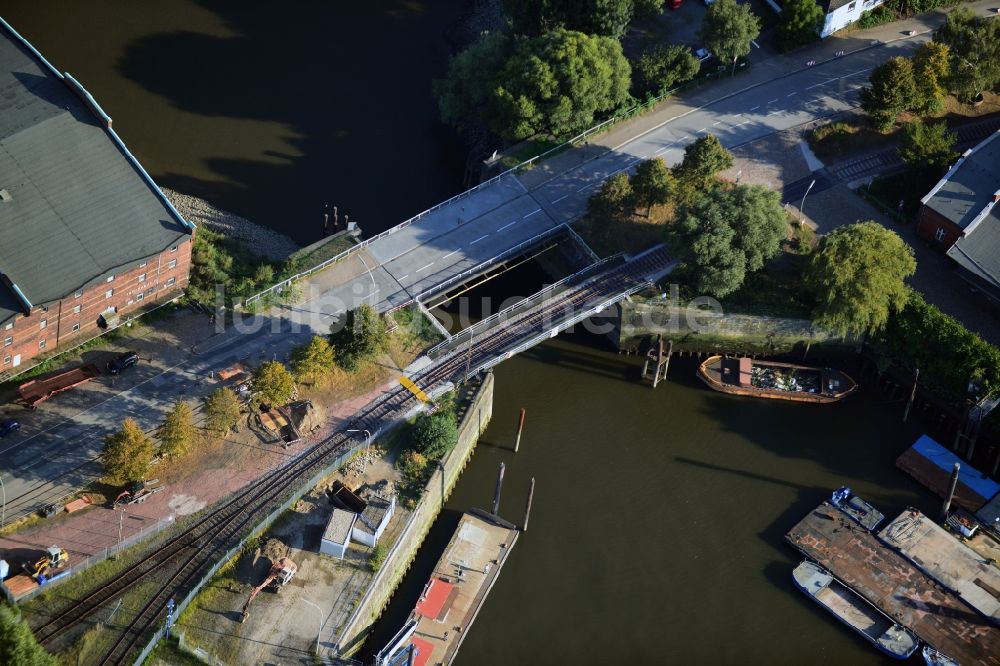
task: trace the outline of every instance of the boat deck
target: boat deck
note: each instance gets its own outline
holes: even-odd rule
[[[941,586],[900,555],[890,549],[828,502],[824,502],[786,534],[786,540],[806,556],[815,561],[899,623],[910,629],[922,640],[966,666],[976,664],[1000,666],[1000,628],[994,626],[954,594]]]
[[[869,606],[860,606],[863,602],[855,600],[851,591],[835,582],[831,586],[818,593],[815,598],[831,609],[834,613],[875,640],[879,639],[892,625],[882,616]]]

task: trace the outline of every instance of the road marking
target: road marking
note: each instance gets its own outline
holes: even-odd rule
[[[401,281],[405,279],[410,275],[408,274],[406,274],[397,279],[400,281]]]
[[[595,183],[591,183],[585,185],[581,187],[576,190],[577,192],[581,192],[597,184]]]
[[[713,122],[713,127],[714,127],[722,123],[723,121],[722,122],[721,120],[714,123]]]
[[[486,234],[470,242],[470,246],[477,243],[483,240],[489,236],[489,234]]]
[[[797,94],[797,91],[794,91],[786,95],[786,98],[791,97]]]
[[[872,70],[875,67],[871,67],[869,68],[862,69],[851,73],[843,75],[841,78],[845,78],[853,76],[857,74],[864,73]]]
[[[743,125],[747,124],[751,122],[752,121],[748,120],[733,126],[735,127],[739,127]]]
[[[451,256],[457,253],[458,251],[459,250],[455,250],[443,256],[441,259],[442,260],[446,259]]]
[[[434,265],[435,261],[434,263],[433,261],[415,271],[418,273],[427,269]]]
[[[515,220],[499,228],[497,231],[502,231],[518,223],[521,220]],[[558,201],[565,198],[569,195],[567,195],[559,199],[555,201]]]
[[[751,112],[756,110],[760,108],[759,104],[758,106],[752,107],[750,110]]]
[[[671,150],[670,149],[669,145],[661,148],[654,152],[654,155],[658,155],[665,151]]]
[[[563,200],[569,196],[568,194],[560,197],[552,201],[552,203],[557,203]],[[507,227],[503,227],[499,230],[501,230]],[[511,225],[506,225],[509,226]]]
[[[698,134],[705,132],[708,129],[706,128],[702,128],[695,133]]]
[[[767,116],[774,115],[775,115],[782,112],[784,110],[779,109],[777,110],[772,111],[766,115],[769,115]]]
[[[770,104],[774,102],[778,101],[779,98],[775,98],[767,102],[767,104]]]
[[[542,210],[543,209],[539,208],[523,216],[524,219],[528,218]]]
[[[824,85],[825,85],[826,82],[822,82],[815,84],[804,89],[808,90]]]

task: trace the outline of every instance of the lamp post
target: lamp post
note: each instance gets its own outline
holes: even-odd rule
[[[319,617],[318,628],[315,647],[315,652],[318,656],[319,652],[320,637],[323,623],[323,610],[319,606],[308,599],[300,596],[300,600],[316,609]]]
[[[365,429],[348,429],[347,432],[358,433],[356,432],[361,432],[365,433],[366,437],[366,443],[365,452],[363,457],[362,468],[362,473],[364,473],[366,468],[367,456],[368,456],[371,442],[371,434],[369,430]]]
[[[115,557],[115,560],[118,560],[120,556],[120,552],[122,541],[123,526],[123,522],[124,518],[126,505],[123,505],[121,510],[119,527],[118,536],[118,544]]]
[[[809,192],[810,192],[816,181],[817,180],[813,179],[807,188],[807,189],[803,196],[802,200],[800,204],[800,223],[804,222],[804,203]]]

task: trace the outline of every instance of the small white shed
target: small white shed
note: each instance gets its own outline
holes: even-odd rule
[[[395,495],[387,498],[377,494],[371,494],[367,500],[367,505],[363,512],[359,515],[353,526],[351,537],[354,541],[373,548],[393,516],[396,505]]]
[[[350,541],[352,530],[357,518],[355,513],[335,508],[331,516],[321,541],[320,553],[343,559]]]

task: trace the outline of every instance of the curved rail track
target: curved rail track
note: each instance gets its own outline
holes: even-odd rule
[[[118,598],[138,583],[156,580],[159,587],[123,630],[115,643],[99,662],[103,665],[123,664],[158,621],[171,597],[190,589],[196,580],[262,516],[268,515],[298,488],[348,449],[354,440],[347,435],[344,428],[306,451],[293,461],[262,476],[135,562],[71,606],[48,618],[33,631],[43,645],[50,646],[86,617]],[[466,379],[466,368],[477,369],[500,356],[519,342],[556,328],[552,322],[564,315],[622,293],[639,284],[649,283],[647,277],[666,265],[669,260],[662,248],[591,278],[530,310],[514,317],[500,327],[484,332],[470,343],[471,352],[456,350],[442,357],[412,378],[427,391],[447,383],[460,384]],[[370,403],[348,427],[378,431],[407,414],[415,405],[415,396],[398,386]]]

